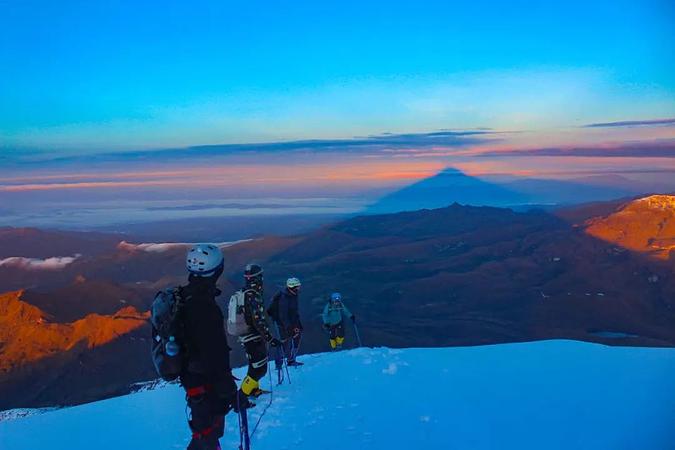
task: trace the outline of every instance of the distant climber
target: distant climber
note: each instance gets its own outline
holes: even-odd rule
[[[280,353],[275,359],[276,370],[280,370],[282,363],[282,357],[285,357],[288,366],[299,366],[303,364],[295,359],[301,342],[301,336],[303,329],[300,319],[299,312],[299,292],[301,283],[298,278],[292,277],[287,279],[286,287],[275,294],[267,311],[269,315],[275,322],[278,328],[280,337],[282,344],[283,355]]]
[[[351,313],[349,309],[343,304],[341,294],[337,292],[331,294],[329,302],[325,306],[322,313],[323,327],[329,332],[329,336],[331,349],[336,350],[341,349],[345,338],[345,333],[343,319],[348,317],[355,324],[355,315]]]
[[[220,450],[219,438],[223,436],[224,428],[224,416],[233,408],[237,409],[237,387],[231,372],[229,357],[230,349],[227,342],[223,325],[223,314],[214,299],[222,292],[215,286],[223,270],[224,259],[221,250],[216,246],[209,244],[200,244],[191,248],[187,254],[186,263],[189,274],[189,284],[180,289],[183,305],[181,309],[182,316],[184,349],[186,349],[186,358],[180,377],[180,381],[185,390],[190,413],[189,425],[192,431],[192,437],[187,450]]]
[[[230,299],[228,309],[227,329],[229,334],[237,336],[238,340],[244,347],[248,361],[248,372],[241,384],[241,392],[247,396],[257,397],[266,392],[260,389],[259,381],[267,373],[268,359],[268,353],[267,344],[276,348],[280,344],[279,340],[273,337],[269,330],[265,315],[263,297],[263,268],[256,264],[247,264],[244,274],[245,284],[244,288],[236,292]]]

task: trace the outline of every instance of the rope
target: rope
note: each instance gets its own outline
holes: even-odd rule
[[[259,425],[261,422],[263,417],[268,410],[272,404],[273,400],[273,391],[274,391],[272,386],[273,384],[271,370],[269,370],[269,363],[268,366],[268,376],[270,387],[270,398],[268,403],[265,408],[264,408],[255,425],[252,432],[250,434],[250,438],[253,438]],[[268,360],[270,355],[268,351]]]

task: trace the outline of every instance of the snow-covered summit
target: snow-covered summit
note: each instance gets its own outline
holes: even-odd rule
[[[290,370],[292,384],[275,386],[271,405],[252,439],[252,449],[467,449],[670,449],[674,441],[675,395],[671,382],[675,377],[675,349],[605,347],[600,345],[567,341],[543,342],[476,347],[397,350],[382,348],[303,356],[304,367]],[[185,448],[189,435],[185,419],[184,392],[176,385],[163,386],[112,399],[0,422],[1,449],[99,450],[128,449],[157,450]],[[236,449],[239,444],[236,415],[227,417],[226,434],[222,441],[223,449]],[[249,418],[253,428],[267,400],[261,399]]]

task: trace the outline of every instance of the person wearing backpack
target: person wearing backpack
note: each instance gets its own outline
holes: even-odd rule
[[[215,284],[223,271],[224,259],[219,247],[211,244],[197,244],[189,250],[186,257],[186,264],[189,275],[187,285],[158,294],[153,305],[153,342],[162,344],[166,335],[163,330],[169,329],[172,333],[163,347],[163,360],[155,356],[160,352],[153,343],[153,358],[161,376],[166,379],[166,370],[160,370],[163,363],[180,360],[178,376],[185,391],[190,414],[188,423],[193,435],[187,450],[220,450],[219,438],[224,434],[224,416],[232,409],[238,410],[247,406],[245,397],[239,400],[237,387],[231,372],[229,357],[230,349],[227,342],[223,325],[223,314],[214,299],[221,293]],[[171,323],[164,327],[158,318],[162,299],[173,298],[170,310]],[[168,378],[176,375],[174,371]]]
[[[230,299],[228,307],[228,320],[227,325],[228,333],[237,337],[239,342],[243,345],[248,361],[248,367],[247,374],[241,384],[241,392],[247,396],[257,397],[267,392],[259,388],[259,380],[267,373],[268,359],[267,344],[276,348],[281,342],[271,335],[266,321],[263,298],[263,268],[256,264],[248,264],[245,268],[244,276],[245,282],[245,287],[234,294]]]
[[[299,293],[301,283],[298,278],[292,277],[287,279],[286,288],[277,292],[273,297],[270,306],[267,311],[277,325],[282,344],[283,353],[289,366],[299,366],[304,364],[295,360],[301,340],[301,335],[303,328],[300,320],[298,303]],[[283,363],[281,354],[275,358],[275,365],[278,371]]]
[[[329,333],[330,345],[332,350],[341,349],[345,338],[345,332],[343,322],[343,318],[349,318],[355,324],[355,317],[343,303],[341,294],[337,292],[331,294],[330,300],[325,306],[322,315],[323,326]]]

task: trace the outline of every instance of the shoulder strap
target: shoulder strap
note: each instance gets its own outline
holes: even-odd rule
[[[185,302],[189,297],[185,295],[184,288],[183,286],[178,286],[171,289],[172,294],[175,300],[173,303],[173,310],[172,312],[175,316],[183,306]]]

